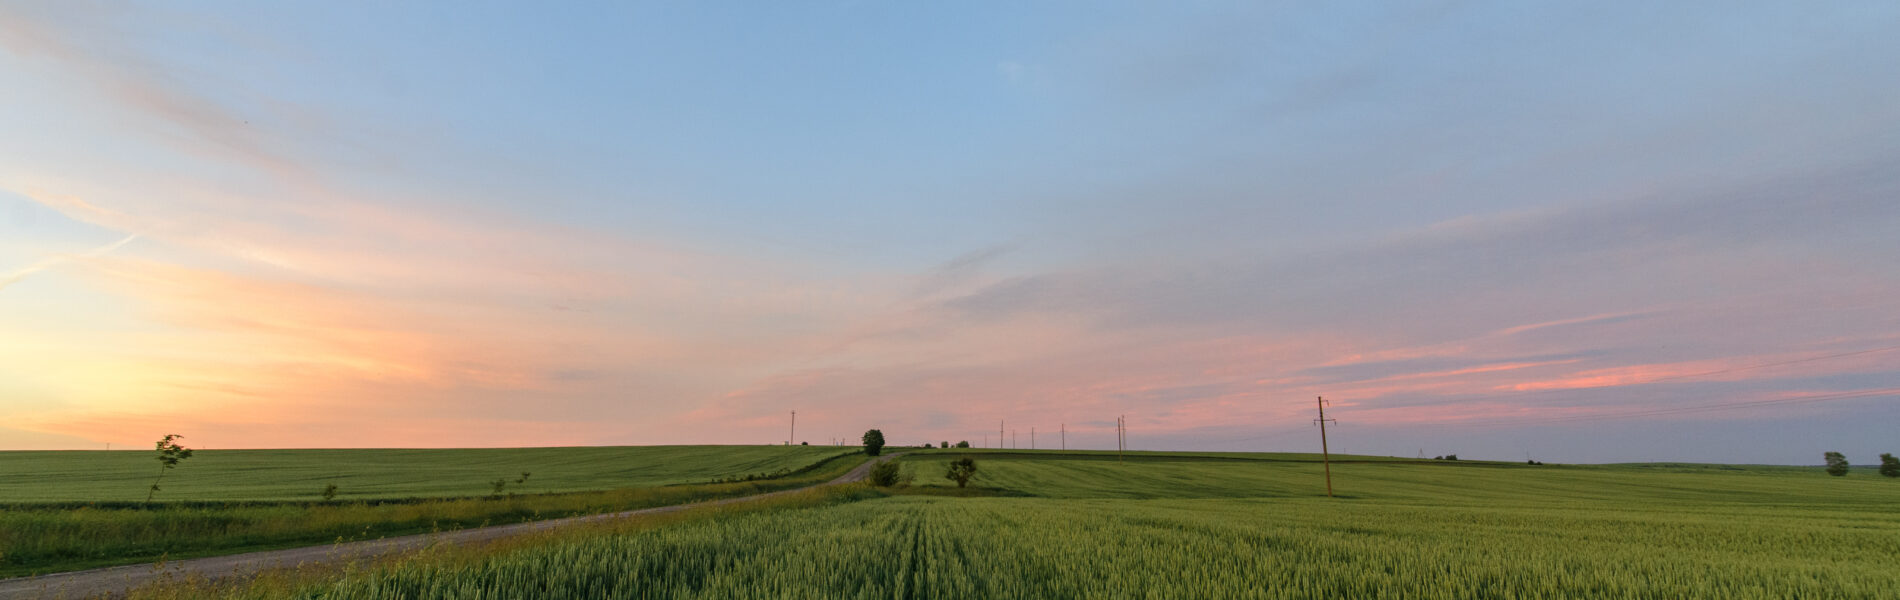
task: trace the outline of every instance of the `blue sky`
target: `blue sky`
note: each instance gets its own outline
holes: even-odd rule
[[[11,372],[0,385],[0,449],[135,444],[174,431],[223,447],[335,446],[330,431],[358,431],[349,445],[593,444],[772,441],[787,410],[839,436],[875,425],[924,439],[973,439],[1001,419],[1088,436],[1127,413],[1141,443],[1160,448],[1305,450],[1311,395],[1334,398],[1338,417],[1375,435],[1342,438],[1346,451],[1584,460],[1818,461],[1819,444],[1860,456],[1884,451],[1900,385],[1900,199],[1899,7],[1884,3],[1442,3],[640,4],[21,3],[0,6],[0,358]],[[1605,431],[1654,426],[1689,433],[1604,443]]]

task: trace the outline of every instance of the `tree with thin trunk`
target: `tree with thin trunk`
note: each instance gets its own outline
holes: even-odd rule
[[[193,450],[183,446],[175,441],[184,437],[177,434],[168,434],[156,443],[157,459],[160,463],[161,467],[157,477],[149,489],[146,502],[150,502],[155,494],[160,488],[160,483],[166,471],[175,467],[179,462],[192,456]]]
[[[1849,470],[1849,463],[1841,452],[1824,452],[1824,458],[1826,462],[1826,473],[1833,476],[1843,476],[1847,474]]]
[[[885,443],[885,438],[880,429],[871,429],[864,433],[861,440],[865,449],[866,454],[870,456],[879,456]]]

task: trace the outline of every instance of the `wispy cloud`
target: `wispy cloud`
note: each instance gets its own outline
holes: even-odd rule
[[[112,243],[104,245],[82,253],[67,255],[57,255],[39,260],[34,263],[5,274],[0,274],[0,290],[5,288],[24,279],[30,275],[59,265],[73,260],[97,257],[105,255],[137,239],[138,234],[132,234]]]

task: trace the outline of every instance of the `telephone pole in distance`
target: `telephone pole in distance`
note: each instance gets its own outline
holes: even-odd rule
[[[1330,477],[1330,465],[1329,450],[1327,445],[1325,429],[1327,421],[1336,422],[1336,420],[1324,418],[1324,407],[1326,403],[1322,397],[1316,397],[1319,417],[1313,421],[1320,427],[1322,442],[1322,451],[1328,497],[1334,497]]]

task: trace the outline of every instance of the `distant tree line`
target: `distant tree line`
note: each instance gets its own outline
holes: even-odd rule
[[[1832,476],[1844,476],[1848,474],[1851,465],[1844,455],[1839,452],[1830,451],[1824,453],[1825,472]],[[1881,462],[1878,471],[1881,475],[1892,478],[1900,478],[1900,458],[1896,458],[1892,453],[1882,453],[1879,458]]]

